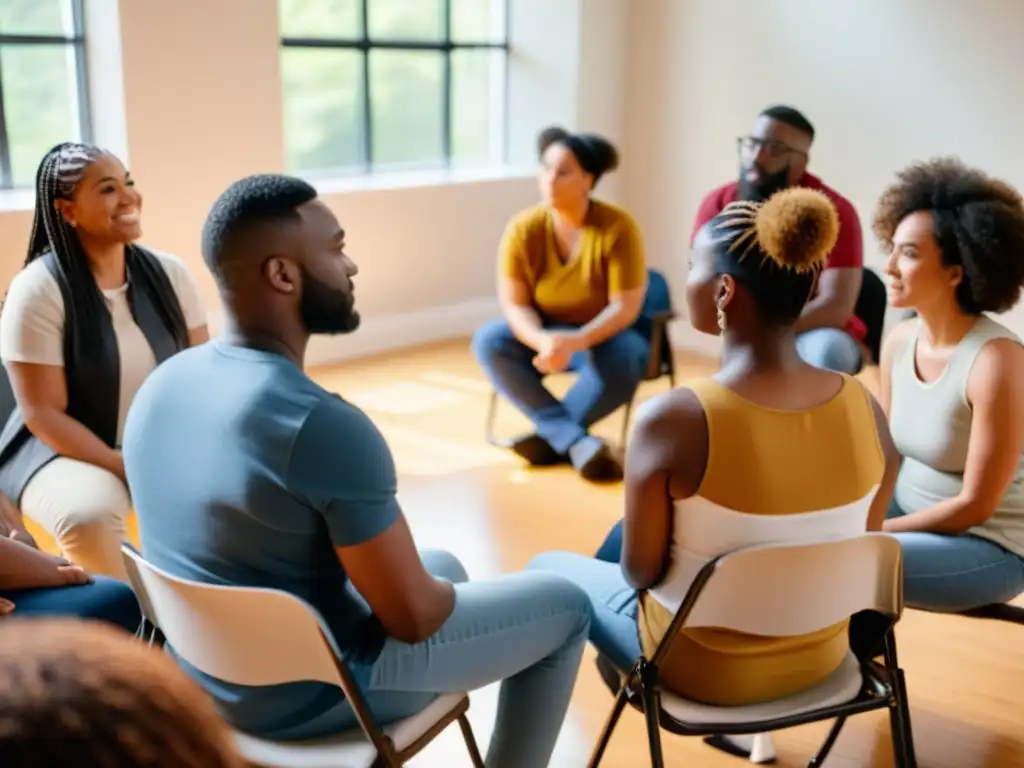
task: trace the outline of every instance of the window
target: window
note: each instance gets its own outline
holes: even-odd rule
[[[504,161],[507,42],[507,0],[279,0],[286,164],[291,172],[313,175],[436,167],[496,165]]]
[[[39,160],[52,146],[63,141],[87,140],[89,131],[84,62],[83,0],[0,0],[0,188],[32,188]]]

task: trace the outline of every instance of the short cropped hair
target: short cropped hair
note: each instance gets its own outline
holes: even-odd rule
[[[1019,301],[1024,283],[1024,202],[1020,193],[1007,183],[993,178],[953,157],[944,157],[912,165],[899,173],[896,180],[883,194],[878,204],[874,220],[874,231],[884,247],[891,250],[895,232],[901,221],[915,212],[927,212],[932,215],[935,239],[945,266],[963,266],[963,278],[956,290],[956,301],[966,313],[976,316],[986,312],[999,313],[1011,308]]]
[[[815,138],[815,130],[811,122],[798,110],[790,106],[784,105],[774,105],[764,109],[761,113],[761,116],[773,119],[797,129],[809,135],[812,140]]]
[[[317,195],[315,188],[305,181],[291,176],[272,174],[262,174],[247,177],[235,182],[223,192],[213,205],[204,224],[202,235],[202,250],[204,261],[216,278],[223,275],[225,265],[241,255],[236,247],[237,239],[256,226],[298,219],[297,208],[315,199]]]

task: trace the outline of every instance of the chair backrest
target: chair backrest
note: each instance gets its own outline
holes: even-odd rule
[[[887,291],[883,281],[879,275],[870,268],[864,267],[861,287],[855,307],[854,314],[863,321],[867,329],[865,344],[872,354],[873,362],[877,364],[880,359],[881,344],[887,307]]]
[[[726,555],[708,564],[700,573],[680,609],[680,615],[692,604],[679,628],[716,627],[755,635],[781,637],[804,635],[826,628],[863,611],[873,611],[897,619],[903,610],[902,546],[894,537],[880,533],[868,533],[856,537],[799,544],[776,544],[751,547]]]
[[[152,622],[158,626],[177,655],[200,671],[226,682],[251,686],[266,686],[297,681],[318,681],[339,686],[349,692],[343,663],[331,647],[330,635],[314,609],[299,598],[279,590],[202,584],[174,577],[149,563],[139,553],[125,546],[123,552],[141,586],[137,593]]]
[[[674,309],[667,280],[660,271],[649,268],[647,290],[641,315],[651,317]]]
[[[155,612],[149,598],[145,583],[142,578],[136,558],[140,556],[136,549],[127,543],[123,543],[121,548],[124,567],[131,587],[135,594],[144,618],[155,627],[160,627],[155,617]]]
[[[634,327],[640,333],[651,343],[651,349],[654,354],[649,362],[644,378],[651,380],[666,374],[672,369],[672,350],[665,321],[658,322],[658,319],[672,313],[674,309],[668,283],[662,272],[649,268],[647,290],[643,307]]]

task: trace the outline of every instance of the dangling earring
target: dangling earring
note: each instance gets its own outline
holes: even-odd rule
[[[717,323],[720,331],[724,333],[726,331],[727,323],[727,317],[723,307],[719,306],[717,309]]]

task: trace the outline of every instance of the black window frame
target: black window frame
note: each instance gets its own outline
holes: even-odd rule
[[[58,45],[72,46],[75,54],[75,74],[78,97],[78,115],[81,140],[87,142],[91,140],[91,122],[85,39],[85,13],[84,0],[69,0],[72,16],[72,32],[70,36],[49,34],[29,33],[7,34],[0,32],[0,48],[11,46]],[[4,72],[0,61],[0,190],[10,190],[14,189],[9,138],[9,130],[4,101]]]
[[[444,29],[442,41],[432,41],[389,38],[371,38],[369,31],[369,7],[372,0],[361,0],[361,34],[359,38],[281,36],[282,48],[311,49],[355,50],[362,53],[361,154],[362,171],[369,173],[381,169],[382,165],[373,162],[372,100],[370,70],[370,52],[376,50],[440,52],[444,54],[442,89],[442,153],[439,159],[441,167],[450,168],[452,164],[452,52],[462,50],[485,50],[502,51],[505,55],[505,70],[502,118],[502,155],[507,157],[508,127],[508,91],[510,43],[511,0],[503,0],[504,24],[503,39],[499,41],[484,41],[452,40],[452,0],[443,0]],[[316,173],[335,169],[298,169],[303,173]]]

